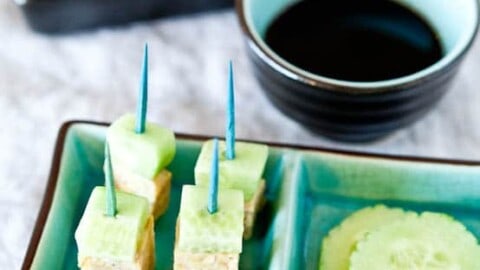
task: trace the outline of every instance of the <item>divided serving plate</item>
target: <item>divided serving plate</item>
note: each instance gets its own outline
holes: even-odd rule
[[[429,210],[448,213],[464,223],[476,237],[480,239],[480,162],[428,159],[373,155],[291,145],[269,144],[270,148],[268,161],[264,175],[267,181],[267,203],[257,220],[253,239],[244,242],[244,249],[240,259],[240,269],[318,269],[318,262],[321,251],[321,242],[331,228],[339,224],[347,215],[363,207],[381,203],[419,211]],[[81,121],[74,121],[63,124],[58,137],[51,172],[43,202],[22,269],[77,269],[77,248],[73,237],[93,186],[104,185],[103,166],[106,124]],[[177,154],[169,168],[173,174],[171,197],[168,212],[155,223],[156,269],[172,269],[175,224],[179,206],[182,184],[194,184],[193,169],[202,144],[208,137],[177,134]]]

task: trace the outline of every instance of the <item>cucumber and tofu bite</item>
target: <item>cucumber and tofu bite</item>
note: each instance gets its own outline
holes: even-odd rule
[[[168,205],[172,174],[165,168],[173,160],[176,150],[175,137],[172,131],[152,123],[147,122],[145,132],[141,134],[135,133],[135,116],[131,114],[126,114],[113,123],[108,129],[107,134],[107,140],[109,144],[112,157],[112,163],[116,187],[120,190],[138,195],[147,198],[150,204],[150,210],[156,219],[166,211]]]
[[[226,145],[224,141],[219,141],[219,185],[220,189],[226,188],[239,190],[243,192],[244,196],[245,204],[244,214],[245,218],[244,223],[245,228],[244,237],[246,239],[250,238],[252,234],[255,218],[258,212],[262,208],[265,201],[264,195],[266,186],[263,176],[268,156],[268,146],[254,143],[240,142],[235,142],[235,158],[231,160],[227,159],[225,153],[226,149]],[[195,183],[199,186],[208,187],[210,179],[210,169],[212,160],[213,140],[204,142],[194,170],[195,176]]]
[[[222,269],[229,270],[238,269],[239,255],[242,251],[244,208],[244,197],[241,191],[230,189],[220,189],[218,195],[218,211],[212,214],[208,212],[207,208],[208,194],[208,188],[198,186],[184,185],[183,188],[179,215],[177,221],[174,257],[174,270],[195,269]]]
[[[96,187],[92,192],[75,234],[75,238],[78,246],[78,266],[82,269],[114,269],[137,270],[149,270],[154,269],[155,256],[154,251],[155,247],[154,238],[153,218],[149,212],[147,199],[138,196],[117,191],[117,213],[114,217],[110,217],[105,214],[105,210],[106,192],[104,187]]]

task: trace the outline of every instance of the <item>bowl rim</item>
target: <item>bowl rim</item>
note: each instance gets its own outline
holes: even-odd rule
[[[60,170],[62,157],[66,138],[69,131],[74,125],[89,125],[107,128],[111,123],[85,120],[72,120],[63,123],[58,132],[54,148],[51,166],[46,187],[41,204],[24,258],[21,269],[26,270],[30,269],[34,260],[52,204],[55,191]],[[328,154],[342,155],[348,157],[365,158],[378,160],[401,161],[415,163],[415,162],[440,165],[463,166],[471,166],[480,167],[480,161],[453,159],[434,158],[414,156],[405,156],[386,154],[379,154],[356,151],[342,150],[337,149],[306,145],[282,143],[252,140],[241,140],[248,142],[267,144],[269,146],[280,148],[286,148],[300,151],[311,152],[320,152]],[[205,141],[212,138],[212,136],[181,133],[175,133],[176,139],[201,141]]]
[[[247,39],[247,45],[253,52],[257,56],[274,71],[290,79],[314,88],[336,92],[359,95],[365,95],[389,92],[401,90],[406,90],[415,85],[438,77],[442,72],[460,61],[469,50],[476,39],[480,25],[480,3],[476,0],[472,0],[476,6],[475,19],[475,26],[469,37],[468,41],[457,51],[454,51],[445,55],[437,62],[419,71],[412,74],[393,79],[370,82],[359,82],[335,79],[308,72],[289,63],[270,49],[254,30],[253,31],[245,13],[245,2],[249,0],[235,0],[235,6],[237,17],[244,34]]]

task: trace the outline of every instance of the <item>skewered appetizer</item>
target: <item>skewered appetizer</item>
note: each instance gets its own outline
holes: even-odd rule
[[[92,192],[75,234],[78,250],[78,266],[82,269],[94,270],[99,269],[148,270],[154,269],[155,260],[154,227],[154,220],[148,209],[148,201],[144,198],[134,195],[115,191],[113,184],[112,170],[107,146],[106,187],[96,187]]]
[[[235,158],[230,160],[226,156],[226,144],[221,140],[219,153],[220,157],[219,166],[219,185],[220,189],[226,188],[240,190],[244,196],[244,227],[245,225],[244,238],[246,239],[250,238],[252,234],[255,220],[258,211],[262,208],[265,201],[264,195],[266,183],[262,177],[265,167],[268,155],[268,147],[265,145],[241,142],[236,142],[235,154]],[[209,165],[212,161],[211,154],[213,147],[213,141],[209,140],[203,145],[195,167],[195,179],[196,185],[205,187],[208,186],[210,175]]]
[[[172,161],[175,154],[175,138],[173,132],[167,129],[146,121],[148,93],[148,47],[145,46],[141,85],[139,93],[137,112],[136,116],[129,114],[122,116],[110,126],[107,132],[107,141],[111,147],[114,172],[115,184],[118,189],[147,198],[150,204],[150,211],[156,219],[163,214],[168,207],[171,182],[171,173],[165,167]]]
[[[156,219],[165,212],[168,206],[172,174],[165,167],[172,161],[175,154],[175,138],[173,132],[152,123],[146,123],[145,131],[141,134],[135,133],[135,116],[128,114],[123,116],[112,124],[107,131],[107,140],[111,148],[112,158],[112,163],[114,171],[115,186],[120,190],[140,196],[145,197],[149,202],[151,212]]]
[[[263,206],[265,200],[264,195],[266,187],[265,181],[262,177],[266,164],[268,156],[268,147],[265,145],[242,142],[235,142],[235,117],[234,94],[234,86],[232,62],[229,62],[228,90],[226,131],[225,142],[220,142],[220,147],[219,184],[220,188],[229,188],[239,190],[243,192],[245,202],[244,215],[244,238],[248,239],[252,236],[256,215]],[[195,184],[201,186],[208,186],[210,175],[209,164],[211,164],[211,153],[213,146],[213,141],[207,141],[203,146],[195,167]]]
[[[239,255],[242,250],[243,218],[243,196],[241,191],[225,189],[220,190],[218,198],[219,209],[216,213],[210,214],[207,209],[208,188],[194,186],[192,185],[185,185],[182,190],[182,197],[179,215],[177,220],[176,237],[174,256],[174,270],[193,269],[238,269]]]
[[[117,192],[117,212],[114,218],[105,215],[104,207],[106,198],[105,193],[106,191],[104,187],[96,187],[92,193],[75,235],[79,251],[78,256],[78,266],[82,269],[116,269],[141,270],[154,268],[154,240],[153,217],[149,214],[148,203],[146,199],[134,195],[121,192]]]
[[[202,269],[231,270],[238,269],[239,261],[239,255],[242,251],[242,243],[244,211],[244,200],[242,191],[229,189],[218,189],[218,141],[215,141],[214,152],[212,160],[212,171],[209,188],[189,185],[183,186],[180,209],[177,221],[174,257],[174,270],[195,269]]]

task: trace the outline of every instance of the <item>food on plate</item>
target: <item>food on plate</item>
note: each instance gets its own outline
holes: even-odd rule
[[[441,213],[425,212],[421,214],[412,211],[408,211],[398,208],[389,208],[383,205],[378,205],[373,207],[368,207],[355,212],[330,231],[327,237],[323,239],[319,266],[319,270],[381,270],[388,269],[397,270],[420,269],[480,269],[480,247],[476,238],[462,224],[446,214]]]
[[[85,210],[75,233],[75,237],[78,248],[78,266],[82,269],[111,269],[140,270],[149,270],[154,269],[155,256],[154,231],[154,222],[148,208],[148,202],[145,198],[134,195],[116,191],[116,213],[113,217],[105,214],[106,191],[105,187],[96,187],[92,192]]]
[[[112,163],[114,171],[115,186],[120,190],[138,195],[146,198],[149,201],[150,209],[155,219],[163,214],[168,207],[172,174],[166,167],[174,158],[176,147],[174,134],[171,130],[162,127],[153,123],[147,122],[143,133],[139,134],[135,132],[135,116],[131,114],[126,114],[117,120],[108,128],[107,135],[107,140],[110,146],[112,158]]]
[[[244,237],[247,239],[251,237],[256,216],[258,212],[263,206],[265,200],[264,196],[266,185],[263,175],[268,156],[268,146],[262,144],[258,144],[243,142],[235,142],[235,159],[229,159],[225,157],[226,145],[224,141],[220,141],[219,146],[219,185],[220,189],[226,188],[239,190],[243,193],[245,202],[244,217],[244,224],[245,228]],[[204,142],[195,167],[195,183],[199,186],[208,187],[210,175],[211,154],[213,147],[213,140]]]
[[[214,269],[218,270],[225,269],[231,270],[238,269],[239,259],[239,255],[242,251],[242,244],[244,209],[244,201],[242,192],[237,190],[227,189],[220,189],[218,193],[218,211],[212,214],[207,210],[207,202],[209,194],[208,188],[198,186],[184,185],[183,188],[179,215],[177,221],[174,257],[174,270],[193,269]]]

